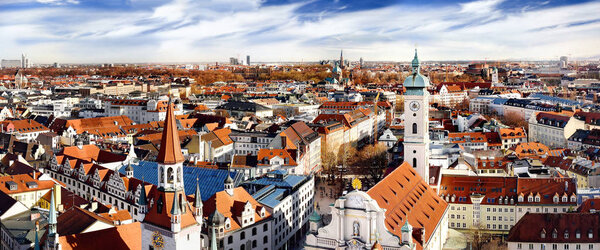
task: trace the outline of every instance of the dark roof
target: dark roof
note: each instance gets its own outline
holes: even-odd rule
[[[269,110],[269,108],[259,104],[252,102],[232,101],[230,101],[226,103],[217,107],[216,109],[221,109],[235,111],[240,111],[253,112],[265,110]]]
[[[596,243],[600,242],[599,232],[600,228],[600,214],[582,213],[561,213],[555,214],[549,213],[545,214],[531,213],[527,213],[520,219],[510,231],[508,238],[508,242],[532,242],[555,243]],[[578,232],[581,237],[576,237]],[[590,232],[592,237],[589,237]]]

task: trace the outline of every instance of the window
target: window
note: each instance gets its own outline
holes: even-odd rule
[[[417,123],[413,123],[412,126],[412,132],[413,134],[417,134]]]
[[[252,229],[252,234],[253,236],[257,234],[257,229],[255,228]]]
[[[241,240],[245,239],[245,232],[241,232],[240,237]]]
[[[517,249],[522,249],[522,244],[520,243],[517,244]]]
[[[533,244],[530,243],[529,245],[529,249],[533,249]]]
[[[413,158],[413,168],[416,168],[417,166],[417,159],[415,158]]]
[[[268,238],[269,237],[265,236],[263,238],[263,244],[267,244],[268,242]]]
[[[234,237],[230,236],[228,238],[228,244],[232,244],[233,242],[233,238]]]

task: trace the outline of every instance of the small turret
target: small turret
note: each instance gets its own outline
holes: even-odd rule
[[[229,173],[228,171],[227,178],[225,180],[224,185],[225,191],[231,196],[233,196],[234,192],[233,190],[234,188],[234,182]]]
[[[131,165],[130,163],[129,163],[125,170],[126,176],[128,178],[133,178],[134,176],[134,169]]]
[[[180,231],[181,229],[181,210],[179,204],[178,194],[174,192],[173,198],[173,202],[171,212],[170,210],[171,216],[171,231],[176,233]]]
[[[412,244],[413,240],[412,241],[412,236],[413,228],[409,223],[407,218],[406,221],[404,225],[402,226],[401,231],[401,240],[403,244]]]
[[[139,197],[138,204],[140,209],[140,213],[145,214],[148,212],[147,199],[145,187],[144,177],[142,181],[141,192]]]
[[[199,186],[199,180],[197,177],[197,184],[195,193],[194,208],[195,209],[194,214],[195,217],[197,222],[201,224],[202,222],[203,212],[202,214],[203,205],[200,191]]]

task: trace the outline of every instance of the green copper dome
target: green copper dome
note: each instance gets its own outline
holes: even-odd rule
[[[405,224],[402,226],[401,231],[402,232],[411,232],[413,228],[408,222],[408,220],[406,220]]]
[[[313,211],[313,212],[309,218],[310,221],[317,222],[321,221],[321,216],[315,211]]]
[[[415,54],[414,58],[411,63],[412,71],[411,75],[406,78],[403,85],[407,90],[405,94],[408,95],[424,95],[426,88],[430,86],[430,82],[428,78],[420,73],[420,64],[417,53],[415,48]]]

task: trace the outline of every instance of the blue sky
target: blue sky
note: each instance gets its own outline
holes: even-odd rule
[[[584,58],[599,56],[600,34],[600,1],[567,1],[563,0],[531,1],[520,0],[428,1],[309,0],[305,1],[289,0],[0,0],[0,58],[17,58],[24,52],[35,62],[43,63],[158,62],[204,62],[227,61],[229,57],[251,55],[253,61],[311,61],[339,56],[339,50],[343,48],[347,59],[406,61],[411,60],[413,48],[418,46],[422,60],[555,59],[562,55]]]

